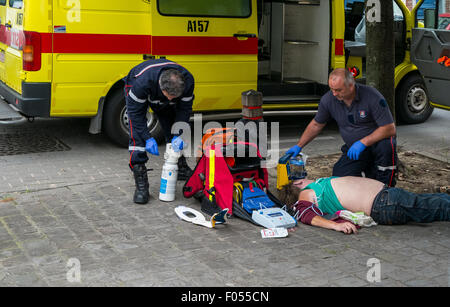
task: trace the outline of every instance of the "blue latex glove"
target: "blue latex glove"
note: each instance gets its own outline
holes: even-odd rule
[[[153,155],[159,156],[158,146],[156,140],[152,137],[146,141],[146,148],[145,146],[146,151]]]
[[[172,147],[175,152],[178,152],[183,149],[184,143],[181,137],[177,136],[174,136],[172,139],[171,144],[172,142]]]
[[[358,160],[361,153],[367,147],[360,141],[358,141],[354,143],[353,144],[350,148],[347,153],[348,158],[352,159],[353,160]]]
[[[293,158],[297,156],[301,151],[302,149],[303,148],[298,145],[296,145],[292,147],[286,151],[286,154],[291,154],[291,158]]]

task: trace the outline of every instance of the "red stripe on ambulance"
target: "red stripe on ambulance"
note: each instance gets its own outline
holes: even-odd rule
[[[42,39],[42,53],[98,53],[121,54],[144,54],[167,55],[198,54],[257,54],[257,38],[249,38],[245,40],[239,40],[233,37],[196,37],[133,35],[99,34],[46,33],[41,33]],[[53,47],[52,44],[52,35],[53,37]]]
[[[161,36],[139,35],[105,34],[51,33],[35,33],[40,35],[41,41],[41,53],[85,53],[126,54],[144,54],[167,55],[200,54],[198,55],[217,54],[257,54],[257,38],[248,38],[244,40],[240,40],[234,37],[205,37],[183,36]],[[0,41],[8,45],[14,45],[11,41],[11,34],[3,25],[0,29]],[[22,46],[17,46],[20,50]]]
[[[200,37],[178,36],[153,36],[152,39],[153,46],[152,48],[153,54],[162,55],[203,54],[201,55],[211,54],[257,54],[258,43],[257,38],[249,38],[244,40],[240,40],[234,37]]]

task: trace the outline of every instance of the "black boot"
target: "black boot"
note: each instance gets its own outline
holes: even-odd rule
[[[135,164],[132,169],[134,176],[136,187],[135,193],[134,194],[133,201],[138,204],[144,204],[148,203],[149,199],[149,185],[147,173],[147,169],[145,165],[146,164]]]
[[[192,170],[188,165],[184,156],[180,156],[180,157],[177,164],[178,166],[178,175],[177,180],[184,181],[188,179],[192,176],[193,171]]]

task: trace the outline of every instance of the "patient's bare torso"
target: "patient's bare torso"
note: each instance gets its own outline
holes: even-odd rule
[[[331,184],[336,195],[336,196],[343,207],[348,210],[354,212],[363,212],[367,215],[370,215],[373,202],[376,196],[383,188],[384,184],[376,180],[367,178],[347,176],[332,179]],[[314,200],[315,191],[311,190],[305,190],[301,192],[300,199]]]
[[[345,177],[336,178],[331,180],[331,184],[338,199],[344,208],[353,212],[363,211],[366,215],[370,215],[373,202],[376,196],[383,188],[384,184],[374,179],[347,176]]]

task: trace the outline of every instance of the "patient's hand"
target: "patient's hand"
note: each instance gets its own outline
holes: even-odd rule
[[[334,223],[336,224],[334,228],[334,230],[338,231],[343,232],[346,234],[350,234],[353,233],[357,234],[357,229],[355,225],[353,223],[349,222],[345,222],[343,223]]]

